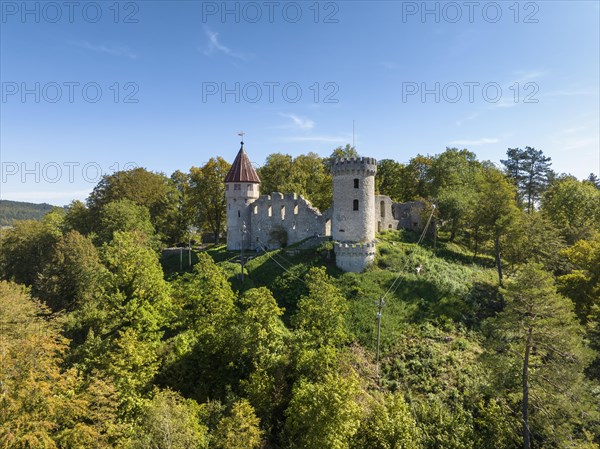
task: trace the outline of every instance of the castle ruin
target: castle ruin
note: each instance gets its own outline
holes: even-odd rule
[[[242,142],[241,147],[225,179],[227,210],[227,249],[232,250],[265,250],[274,249],[315,237],[329,237],[333,240],[337,266],[344,271],[360,272],[373,262],[376,251],[375,234],[384,230],[401,229],[421,230],[421,213],[423,206],[421,202],[395,203],[390,197],[375,194],[375,176],[378,164],[374,158],[339,158],[334,161],[331,168],[333,180],[333,206],[322,213],[305,198],[294,193],[286,194],[275,192],[268,195],[260,195],[260,180],[249,159]]]

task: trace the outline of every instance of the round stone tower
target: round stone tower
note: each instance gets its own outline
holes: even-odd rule
[[[333,184],[333,209],[331,231],[333,240],[340,242],[371,242],[375,236],[375,176],[377,169],[377,164],[374,158],[362,157],[364,158],[340,158],[335,160],[332,166]]]
[[[365,157],[361,158],[337,158],[332,165],[333,185],[333,206],[331,228],[331,234],[335,244],[336,263],[338,267],[346,271],[361,272],[373,261],[375,256],[375,175],[377,171],[377,161],[373,158]]]
[[[228,250],[241,250],[243,241],[244,248],[251,248],[250,206],[260,195],[259,188],[260,184],[260,180],[247,155],[241,141],[241,147],[230,169],[225,178],[225,193],[227,205],[226,207],[227,227],[227,246]]]

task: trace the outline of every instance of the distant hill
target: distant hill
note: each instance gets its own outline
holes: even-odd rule
[[[37,204],[33,203],[23,202],[4,200],[0,200],[0,226],[8,226],[12,225],[14,221],[23,220],[40,220],[45,214],[51,210],[54,206],[46,203]]]

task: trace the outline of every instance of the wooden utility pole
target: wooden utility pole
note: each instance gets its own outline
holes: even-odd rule
[[[192,254],[191,237],[191,233],[189,237],[188,256],[188,266],[191,270],[192,262]]]
[[[529,366],[529,360],[531,347],[532,333],[532,327],[529,327],[527,337],[524,357],[522,371],[522,393],[523,397],[522,404],[522,415],[523,437],[523,449],[530,449],[531,445],[531,437],[528,422],[529,394],[528,374]]]
[[[244,279],[244,235],[246,231],[246,226],[244,221],[242,224],[241,233],[242,231],[241,246],[240,262],[241,266],[241,281],[243,285]]]
[[[378,386],[381,386],[381,379],[379,371],[380,349],[381,322],[382,313],[382,309],[385,303],[384,299],[380,298],[378,302],[378,311],[376,315],[377,319],[377,337],[376,360],[376,374]]]

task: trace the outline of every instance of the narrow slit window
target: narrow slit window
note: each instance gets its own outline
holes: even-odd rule
[[[354,188],[359,188],[359,180],[360,179],[356,178],[354,180]]]
[[[353,200],[353,209],[354,211],[358,211],[359,209],[359,201],[360,200],[357,199]]]
[[[281,220],[285,220],[285,206],[284,207],[282,204],[280,213],[281,217]]]
[[[272,206],[268,206],[268,216],[271,217],[272,215]]]
[[[382,201],[380,203],[380,213],[382,218],[386,217],[385,216],[385,203],[386,202]]]

